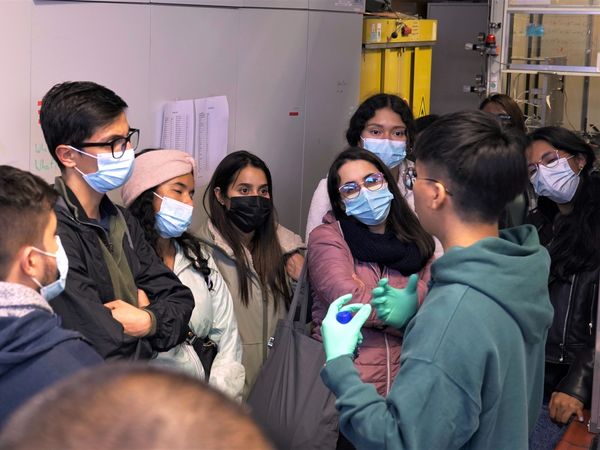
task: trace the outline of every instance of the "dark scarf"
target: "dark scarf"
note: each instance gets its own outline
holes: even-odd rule
[[[339,222],[343,232],[345,240],[349,247],[354,258],[359,261],[377,263],[381,265],[400,272],[404,276],[408,276],[421,270],[424,266],[420,252],[417,246],[414,242],[408,243],[400,242],[393,232],[386,232],[382,234],[371,233],[366,226],[358,223],[351,219],[341,219]]]

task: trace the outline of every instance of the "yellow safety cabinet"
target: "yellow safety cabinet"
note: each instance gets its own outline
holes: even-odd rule
[[[375,18],[369,17],[364,19],[363,30],[363,46],[361,72],[360,102],[373,94],[385,92],[398,95],[406,100],[411,107],[415,117],[420,117],[430,113],[430,93],[432,48],[437,38],[437,20],[411,19],[381,17]]]

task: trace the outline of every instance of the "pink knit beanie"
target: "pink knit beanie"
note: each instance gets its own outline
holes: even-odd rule
[[[128,207],[135,201],[137,197],[147,190],[163,183],[173,178],[193,172],[195,168],[195,163],[193,157],[184,151],[176,150],[164,150],[154,150],[143,153],[135,158],[133,171],[127,182],[123,185],[121,193],[124,205]]]

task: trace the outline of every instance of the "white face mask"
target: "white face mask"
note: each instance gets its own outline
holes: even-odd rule
[[[364,138],[361,137],[363,144],[363,148],[373,153],[377,156],[390,168],[398,166],[406,157],[406,141],[404,140],[399,141],[386,139]]]
[[[42,285],[35,277],[31,277],[34,282],[40,287],[40,294],[48,301],[54,298],[64,291],[66,284],[66,280],[69,266],[68,262],[68,258],[61,242],[60,238],[57,234],[55,237],[58,248],[56,253],[50,253],[37,248],[33,247],[34,250],[42,254],[56,259],[57,268],[59,272],[59,278],[45,286]]]
[[[71,146],[68,146],[73,150],[90,157],[97,159],[98,170],[96,172],[85,174],[75,166],[75,170],[79,172],[91,188],[100,193],[105,193],[122,186],[132,174],[135,156],[133,148],[126,150],[121,157],[117,159],[112,156],[112,152],[95,155],[88,153]]]
[[[192,222],[193,206],[184,203],[164,196],[162,197],[154,192],[154,195],[162,200],[160,210],[155,215],[156,222],[155,227],[159,233],[163,238],[172,238],[181,236],[185,232]]]
[[[570,202],[573,198],[577,190],[580,180],[579,173],[574,173],[567,160],[574,156],[566,158],[559,158],[558,163],[555,167],[549,168],[539,163],[537,172],[531,177],[531,182],[536,193],[540,196],[546,197],[558,204],[564,204]]]

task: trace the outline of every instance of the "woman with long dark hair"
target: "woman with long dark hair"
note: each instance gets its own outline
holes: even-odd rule
[[[241,363],[242,351],[231,295],[215,263],[206,248],[199,239],[187,231],[190,224],[193,211],[192,200],[194,192],[194,159],[186,153],[178,150],[149,150],[137,155],[132,174],[122,189],[123,203],[139,221],[146,237],[161,259],[193,293],[195,305],[189,325],[187,338],[185,342],[166,352],[159,353],[154,362],[181,370],[203,380],[207,379],[210,384],[235,399],[241,400],[244,378],[244,369]],[[213,361],[205,366],[197,350],[201,345],[217,346]]]
[[[305,248],[300,237],[279,224],[273,202],[273,190],[271,174],[265,163],[258,157],[246,151],[237,151],[226,156],[215,170],[204,196],[204,204],[210,219],[201,227],[200,236],[211,249],[213,257],[232,293],[238,326],[243,345],[243,362],[246,372],[244,399],[248,396],[267,354],[267,341],[274,333],[278,319],[285,317],[292,297],[291,281],[298,278],[304,259],[300,252]]]
[[[566,427],[560,425],[567,423],[572,416],[577,420],[583,420],[582,409],[590,407],[592,388],[600,264],[600,173],[594,168],[595,156],[591,147],[575,134],[561,127],[545,127],[536,130],[529,135],[529,145],[526,151],[530,181],[539,198],[538,207],[531,213],[530,220],[538,228],[541,242],[549,250],[551,261],[550,277],[548,287],[554,310],[554,320],[547,337],[544,391],[544,407],[531,439],[531,448],[538,449],[553,448]]]
[[[349,126],[346,132],[346,139],[350,147],[361,147],[378,156],[388,167],[394,181],[398,186],[399,192],[413,209],[413,192],[406,189],[402,180],[402,174],[414,164],[406,158],[411,154],[415,136],[415,127],[411,109],[405,101],[396,95],[382,93],[371,96],[362,102],[350,119]],[[307,222],[306,237],[316,227],[322,223],[324,217],[331,208],[327,191],[327,179],[323,178],[320,182],[312,197]]]
[[[410,275],[417,274],[416,291],[420,301],[424,299],[429,278],[429,267],[434,251],[434,240],[422,227],[401,193],[389,168],[371,152],[355,147],[341,152],[331,166],[327,180],[328,193],[333,210],[325,216],[324,223],[313,230],[308,243],[308,261],[309,277],[314,296],[313,305],[314,337],[321,340],[320,327],[331,301],[345,294],[352,293],[352,303],[370,303],[376,287],[378,291],[393,292],[407,286]],[[380,394],[386,396],[398,371],[402,338],[402,333],[395,327],[387,326],[376,317],[376,308],[362,330],[363,341],[355,363],[363,381],[373,383]]]

